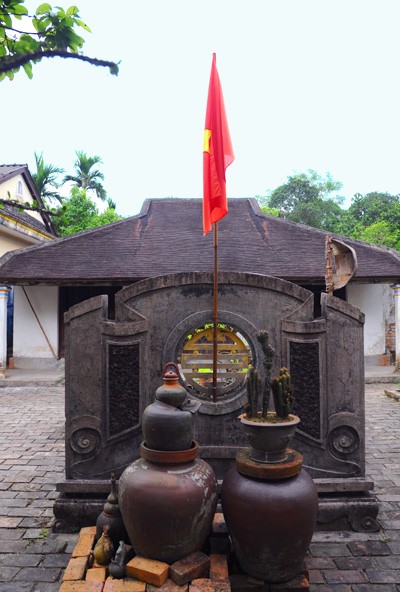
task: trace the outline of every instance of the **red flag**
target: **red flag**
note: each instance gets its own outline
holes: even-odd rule
[[[216,53],[213,54],[211,73],[209,85],[204,137],[203,156],[203,225],[204,235],[211,231],[211,225],[225,216],[228,212],[225,173],[226,169],[234,160],[234,156],[226,116],[222,91],[216,64]]]

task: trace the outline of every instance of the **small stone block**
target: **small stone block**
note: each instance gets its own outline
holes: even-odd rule
[[[219,536],[217,535],[225,536],[228,534],[228,530],[226,525],[225,520],[223,513],[217,513],[219,512],[215,513],[214,518],[212,523],[212,527],[211,531],[213,536]]]
[[[294,578],[288,582],[284,583],[276,584],[270,584],[270,592],[309,592],[309,581],[307,577],[303,575],[299,575]]]
[[[63,576],[62,581],[71,581],[84,580],[85,573],[87,562],[87,557],[78,557],[70,559],[70,560],[66,568]]]
[[[189,592],[231,592],[231,589],[229,581],[223,581],[213,580],[204,578],[200,578],[192,581],[189,587]]]
[[[188,592],[188,585],[187,583],[183,585],[179,585],[172,580],[173,579],[168,578],[166,582],[160,587],[157,587],[148,583],[146,587],[146,592]]]
[[[97,568],[92,568],[87,570],[86,573],[86,581],[88,581],[105,582],[107,575],[107,568],[105,567],[95,567]]]
[[[223,554],[210,554],[210,574],[209,576],[211,580],[225,581],[229,581],[229,574],[228,567],[227,556]]]
[[[103,583],[99,582],[76,581],[76,582],[69,581],[67,582],[63,582],[60,587],[59,592],[103,592]]]
[[[176,584],[181,585],[188,583],[194,579],[207,577],[209,573],[210,563],[210,558],[205,554],[199,551],[191,554],[176,562],[170,566],[169,573],[170,577]]]
[[[163,562],[144,558],[142,557],[136,556],[126,564],[126,576],[136,578],[141,581],[160,587],[168,578],[169,569],[169,565]]]
[[[95,534],[81,534],[78,539],[77,543],[72,553],[72,557],[80,557],[89,556],[90,552],[93,547],[95,538]]]

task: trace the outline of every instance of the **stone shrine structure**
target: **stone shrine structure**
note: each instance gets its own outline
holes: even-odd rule
[[[256,334],[261,330],[268,330],[275,353],[273,374],[283,365],[290,369],[295,391],[294,412],[302,419],[292,446],[304,455],[304,466],[317,483],[320,501],[318,527],[326,529],[351,527],[358,531],[379,529],[376,520],[378,506],[371,492],[374,483],[365,476],[365,433],[363,327],[364,316],[358,309],[342,300],[325,294],[321,295],[321,316],[314,319],[314,294],[299,286],[277,278],[254,274],[223,272],[219,274],[219,322],[226,332],[226,349],[221,344],[220,393],[216,402],[212,400],[207,385],[208,360],[207,325],[212,323],[213,275],[207,272],[189,272],[156,277],[135,283],[117,293],[115,303],[115,320],[109,320],[107,296],[98,296],[72,307],[66,315],[66,479],[57,485],[60,495],[53,506],[56,519],[55,530],[62,531],[74,524],[94,524],[108,492],[110,473],[120,476],[126,466],[139,456],[139,447],[142,440],[141,416],[160,383],[163,365],[170,361],[178,362],[189,397],[201,402],[196,428],[201,447],[201,457],[213,467],[220,481],[233,464],[238,450],[247,444],[237,418],[246,400],[245,374],[241,369],[241,360],[262,372],[262,353]],[[202,343],[193,339],[197,335],[205,335]]]

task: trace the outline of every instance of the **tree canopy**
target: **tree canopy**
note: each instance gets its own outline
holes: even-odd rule
[[[65,236],[114,222],[124,218],[117,214],[114,208],[109,206],[104,212],[100,213],[96,205],[87,195],[86,190],[75,186],[71,190],[71,194],[69,198],[65,199],[63,208],[59,210],[60,215],[54,218],[53,223],[59,236]]]
[[[64,183],[72,181],[76,186],[86,190],[91,190],[95,192],[97,197],[102,200],[106,200],[107,194],[102,183],[104,176],[97,168],[93,169],[94,166],[103,162],[99,156],[88,156],[84,151],[76,151],[76,160],[74,164],[75,171],[75,175],[66,175],[64,178]]]
[[[32,177],[45,205],[47,204],[47,210],[42,210],[37,204],[31,207],[24,204],[12,204],[25,209],[38,210],[45,215],[51,215],[53,225],[58,235],[63,236],[73,234],[80,231],[111,223],[124,218],[116,213],[116,204],[107,194],[103,184],[99,180],[104,181],[104,176],[98,169],[92,170],[94,165],[103,162],[99,156],[92,157],[81,151],[76,151],[77,159],[75,163],[76,175],[67,175],[59,182],[60,175],[64,173],[64,169],[45,162],[42,154],[35,154],[37,173],[32,173]],[[106,209],[100,213],[98,207],[88,194],[93,191],[95,195],[107,203]],[[65,189],[64,184],[72,180],[76,184],[71,188],[69,197],[62,197],[59,190]],[[57,207],[52,207],[51,200],[59,201]]]
[[[36,172],[32,173],[32,177],[36,187],[44,203],[48,204],[55,200],[62,204],[62,198],[57,190],[60,186],[58,180],[58,176],[64,172],[65,170],[49,163],[45,163],[42,152],[40,155],[35,152]]]
[[[336,193],[342,188],[342,184],[334,180],[328,172],[324,179],[314,171],[310,170],[305,173],[298,173],[288,177],[287,182],[272,191],[266,196],[260,199],[261,206],[269,209],[272,214],[274,209],[282,216],[296,222],[327,230],[334,231],[339,224],[343,211],[340,205],[345,199]]]
[[[32,66],[44,58],[52,58],[57,57],[81,60],[97,66],[109,67],[111,74],[118,75],[118,65],[112,61],[102,60],[84,55],[81,51],[85,40],[75,31],[81,29],[90,33],[90,29],[81,18],[78,7],[73,5],[66,10],[58,6],[54,7],[47,3],[40,4],[34,14],[29,14],[27,9],[24,5],[25,0],[0,0],[0,81],[7,77],[12,80],[15,74],[22,67],[29,78],[32,78]]]
[[[400,250],[400,195],[392,195],[382,192],[372,192],[365,195],[358,194],[354,196],[348,209],[342,208],[343,198],[338,193],[342,187],[341,183],[334,180],[328,172],[323,178],[312,169],[304,173],[298,173],[288,177],[287,182],[259,198],[260,205],[264,212],[271,215],[282,216],[293,221],[315,227],[330,232]]]

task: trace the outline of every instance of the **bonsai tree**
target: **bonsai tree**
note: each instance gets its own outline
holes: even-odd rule
[[[267,331],[262,331],[257,334],[257,338],[261,345],[264,355],[264,377],[262,380],[257,371],[251,366],[249,370],[246,381],[247,394],[246,419],[250,420],[271,422],[283,420],[287,420],[291,412],[294,400],[294,392],[290,374],[287,368],[282,367],[279,371],[279,375],[271,379],[271,373],[272,363],[275,352],[269,343],[269,335]],[[272,388],[275,412],[268,412],[269,402]],[[261,398],[261,405],[258,404]]]

